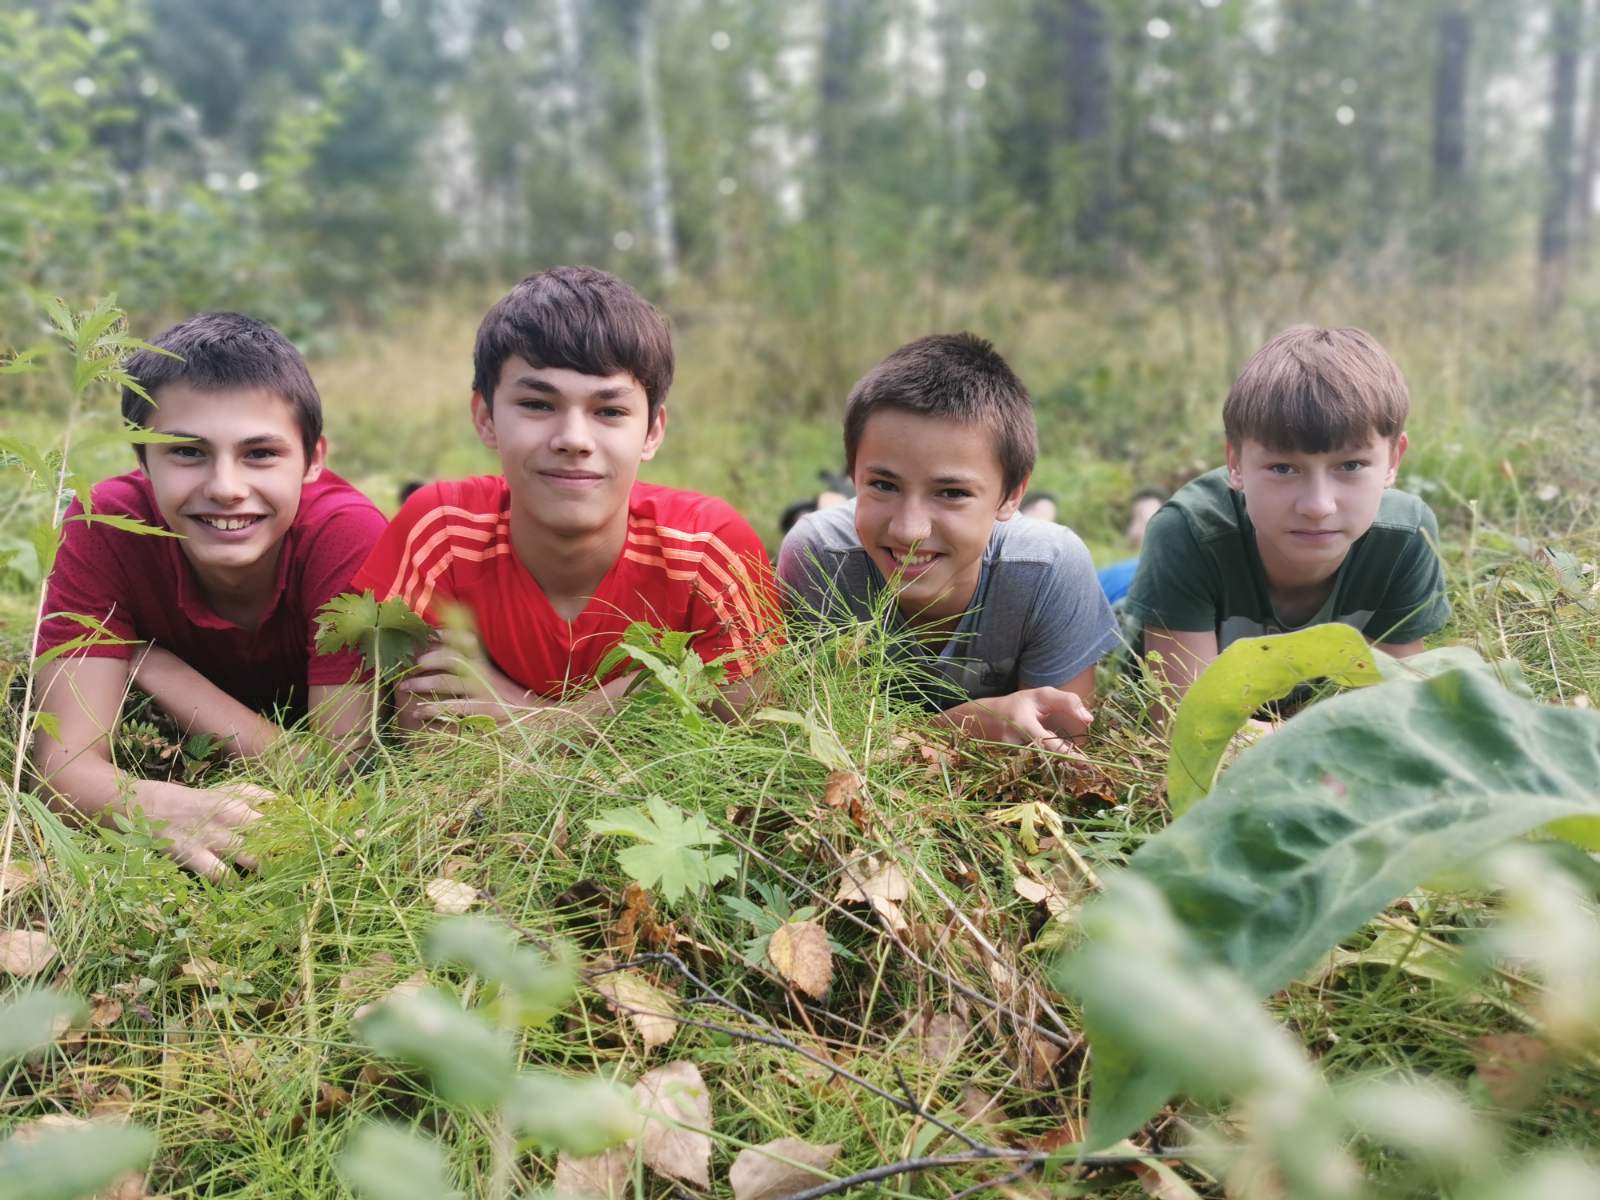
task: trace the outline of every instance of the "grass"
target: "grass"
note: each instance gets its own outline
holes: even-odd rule
[[[280,796],[254,840],[263,868],[215,888],[172,867],[143,830],[68,833],[25,806],[21,825],[43,882],[2,902],[6,926],[46,928],[60,952],[58,981],[92,999],[102,1020],[37,1057],[0,1069],[0,1128],[50,1113],[128,1112],[161,1139],[148,1187],[174,1197],[344,1196],[333,1165],[354,1124],[377,1115],[439,1138],[467,1195],[490,1194],[493,1130],[479,1115],[437,1101],[426,1082],[363,1047],[353,1014],[422,968],[421,938],[436,916],[425,885],[447,875],[476,889],[479,905],[537,940],[569,943],[588,965],[664,948],[753,1018],[699,1000],[697,989],[659,961],[640,968],[708,1029],[684,1028],[656,1051],[590,987],[553,1024],[520,1035],[521,1061],[625,1079],[680,1057],[697,1062],[712,1092],[715,1192],[738,1148],[786,1136],[841,1145],[840,1171],[960,1148],[924,1116],[837,1079],[792,1047],[808,1050],[991,1141],[1030,1145],[1070,1136],[1084,1118],[1086,1060],[1073,1007],[1049,988],[1044,971],[1076,933],[1014,890],[1023,867],[1062,872],[1075,901],[1089,892],[1060,847],[1028,848],[1022,826],[992,818],[1018,803],[1049,804],[1093,871],[1116,867],[1164,823],[1165,746],[1135,720],[1141,697],[1114,680],[1086,764],[1033,754],[954,753],[884,696],[887,668],[871,641],[789,647],[775,668],[782,703],[834,737],[865,784],[861,803],[829,806],[829,768],[802,727],[769,721],[693,728],[649,690],[596,730],[493,738],[471,729],[415,747],[387,746],[354,780],[279,758],[244,770]],[[1596,443],[1582,300],[1561,329],[1511,333],[1489,294],[1428,325],[1402,296],[1362,302],[1353,318],[1373,326],[1409,368],[1417,413],[1405,479],[1440,510],[1456,618],[1443,637],[1516,659],[1539,697],[1566,704],[1600,701],[1600,613],[1562,584],[1542,547],[1600,560],[1592,471]],[[1063,290],[994,288],[940,301],[941,325],[992,332],[1037,393],[1044,451],[1036,483],[1061,494],[1063,517],[1112,558],[1131,488],[1210,465],[1225,363],[1176,310],[1118,295],[1095,307]],[[804,359],[813,331],[785,332],[739,308],[706,304],[678,314],[680,368],[666,448],[648,477],[729,496],[775,542],[776,513],[837,461],[837,399],[796,417],[785,398],[819,393]],[[314,369],[325,396],[335,467],[385,503],[401,480],[493,469],[465,419],[470,338],[478,305],[425,311]],[[1360,965],[1291,986],[1270,1004],[1330,1076],[1421,1071],[1464,1085],[1491,1111],[1478,1066],[1484,1035],[1520,1032],[1533,985],[1481,980],[1498,1004],[1404,969]],[[734,880],[674,907],[656,900],[654,944],[628,944],[618,841],[589,834],[588,819],[653,795],[710,819],[740,863]],[[773,890],[792,908],[813,903],[839,947],[827,1003],[806,1000],[744,952],[759,932],[724,904],[733,895],[766,909]],[[1554,1066],[1533,1097],[1507,1113],[1513,1148],[1591,1142],[1600,1072],[1583,1059]],[[864,289],[849,302],[838,359],[864,370],[928,308]],[[861,906],[834,902],[844,865],[865,852],[898,864],[911,885],[895,938]],[[1455,947],[1491,918],[1476,894],[1392,915]],[[6,656],[23,661],[32,610],[25,563],[0,590]],[[948,1197],[1001,1171],[971,1166],[883,1184],[887,1192]],[[1408,1167],[1373,1149],[1364,1157],[1384,1195],[1423,1195]],[[949,1058],[930,1053],[916,1030],[932,1015],[953,1017],[963,1042]],[[517,1192],[549,1181],[554,1156],[529,1148],[512,1165]],[[1082,1185],[1099,1195],[1143,1195],[1131,1173],[1107,1170]],[[47,406],[35,399],[12,414],[23,436],[51,431]],[[446,969],[427,973],[471,1003],[480,985]],[[76,465],[95,478],[122,469],[114,451]],[[1202,1171],[1185,1171],[1201,1194],[1219,1194]],[[1164,1145],[1180,1135],[1167,1120],[1151,1132]],[[672,1190],[645,1172],[647,1195]],[[1353,300],[1328,292],[1327,312]]]

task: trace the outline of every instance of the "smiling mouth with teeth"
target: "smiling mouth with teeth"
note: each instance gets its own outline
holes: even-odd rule
[[[913,555],[900,555],[893,558],[901,568],[915,568],[927,565],[936,556],[928,553],[920,553]]]
[[[244,529],[258,522],[264,518],[258,516],[240,517],[215,517],[196,515],[193,519],[221,531],[236,531]]]

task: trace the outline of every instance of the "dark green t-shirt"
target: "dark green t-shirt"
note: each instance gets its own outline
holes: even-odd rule
[[[1139,565],[1124,607],[1141,632],[1146,625],[1178,632],[1216,631],[1219,651],[1239,638],[1277,633],[1328,622],[1348,623],[1376,642],[1411,642],[1439,629],[1451,616],[1438,554],[1436,517],[1419,497],[1391,488],[1384,492],[1373,526],[1351,546],[1322,609],[1303,623],[1288,626],[1274,611],[1243,493],[1229,487],[1224,467],[1185,484],[1155,515],[1148,524]]]

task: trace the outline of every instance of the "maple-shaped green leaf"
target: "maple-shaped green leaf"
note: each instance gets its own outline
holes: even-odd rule
[[[370,590],[359,594],[346,593],[327,602],[318,613],[316,647],[319,654],[331,654],[348,649],[358,649],[373,670],[387,670],[412,661],[430,639],[432,629],[399,596],[392,597],[379,604]]]
[[[644,808],[612,809],[587,822],[590,830],[595,834],[631,837],[640,843],[618,853],[618,863],[628,876],[672,904],[691,892],[698,892],[736,874],[738,860],[732,855],[712,855],[709,850],[721,844],[722,838],[701,813],[685,813],[656,796],[650,796]]]

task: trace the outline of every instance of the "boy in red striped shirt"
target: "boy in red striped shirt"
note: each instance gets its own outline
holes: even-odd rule
[[[624,680],[595,678],[601,661],[634,620],[697,634],[691,646],[706,661],[728,654],[727,678],[744,679],[774,622],[775,598],[766,551],[748,523],[720,499],[636,481],[640,463],[653,457],[663,438],[674,358],[669,329],[660,313],[624,282],[592,267],[556,267],[526,278],[488,312],[476,336],[471,410],[478,437],[500,457],[503,474],[428,485],[410,497],[353,581],[354,590],[371,589],[380,601],[397,594],[435,626],[455,607],[470,614],[480,642],[481,657],[443,645],[421,656],[416,673],[400,683],[402,724],[416,725],[441,716],[485,714],[504,721],[532,709],[594,705],[617,693]],[[600,682],[599,696],[577,697]]]

